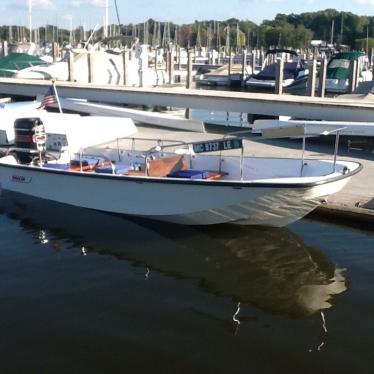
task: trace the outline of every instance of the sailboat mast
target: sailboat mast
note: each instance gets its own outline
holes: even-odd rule
[[[109,20],[109,16],[108,11],[109,5],[108,1],[110,0],[105,0],[105,19],[104,32],[104,36],[107,37],[108,37],[108,30]]]
[[[333,44],[334,40],[334,20],[333,18],[331,25],[331,37],[330,44]]]
[[[29,26],[30,38],[30,42],[32,42],[32,0],[29,0]]]

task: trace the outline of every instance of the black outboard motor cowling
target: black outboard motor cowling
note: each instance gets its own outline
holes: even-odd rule
[[[39,126],[43,124],[40,118],[34,117],[29,118],[20,118],[15,121],[14,126],[15,135],[14,150],[13,152],[18,160],[22,164],[26,164],[31,163],[35,155],[39,154],[35,137],[35,131]]]

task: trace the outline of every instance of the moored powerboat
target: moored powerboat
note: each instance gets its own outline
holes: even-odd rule
[[[303,79],[304,76],[308,74],[308,70],[307,65],[303,62],[295,51],[286,49],[273,49],[267,51],[263,67],[259,73],[253,75],[245,83],[246,87],[256,89],[271,89],[275,88],[277,64],[275,60],[277,56],[289,56],[284,63],[283,68],[283,77],[282,86],[287,87],[299,80]]]
[[[247,225],[284,226],[305,216],[329,195],[342,189],[351,177],[361,169],[361,165],[355,162],[318,159],[297,159],[250,157],[244,156],[245,133],[237,133],[207,141],[189,143],[177,140],[137,139],[131,136],[115,140],[115,147],[103,146],[90,146],[86,143],[72,151],[68,143],[53,153],[49,152],[41,121],[37,118],[27,119],[15,121],[19,133],[25,127],[28,134],[17,134],[15,148],[10,148],[7,155],[0,159],[0,181],[3,189],[76,206],[110,212],[138,216],[181,224],[204,225],[232,222]],[[138,146],[146,141],[149,147]],[[149,149],[150,140],[153,144]]]
[[[365,52],[357,51],[352,51],[348,52],[341,52],[332,57],[328,64],[327,69],[325,87],[326,92],[331,93],[347,93],[349,84],[351,65],[351,61],[357,61],[357,76],[358,82],[368,81],[372,81],[372,73],[369,67],[369,62]]]

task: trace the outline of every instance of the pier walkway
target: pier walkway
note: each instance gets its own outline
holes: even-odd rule
[[[166,106],[182,108],[205,109],[211,111],[215,111],[292,116],[298,118],[351,121],[361,121],[374,122],[374,102],[369,96],[364,101],[345,97],[340,99],[268,94],[245,92],[238,92],[192,89],[187,89],[179,87],[162,87],[146,88],[103,85],[79,84],[72,82],[56,82],[58,93],[61,97],[69,97],[116,104],[128,104],[154,106]],[[0,78],[0,94],[7,95],[16,95],[31,96],[44,95],[51,83],[43,80],[29,80],[6,78]]]

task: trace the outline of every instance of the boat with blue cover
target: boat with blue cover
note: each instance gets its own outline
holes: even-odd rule
[[[264,64],[260,72],[251,76],[245,83],[246,87],[258,89],[272,89],[275,87],[277,66],[276,59],[279,56],[285,59],[283,67],[283,79],[282,86],[287,87],[296,81],[301,79],[308,74],[308,68],[306,64],[295,51],[286,49],[271,49],[266,52]]]

